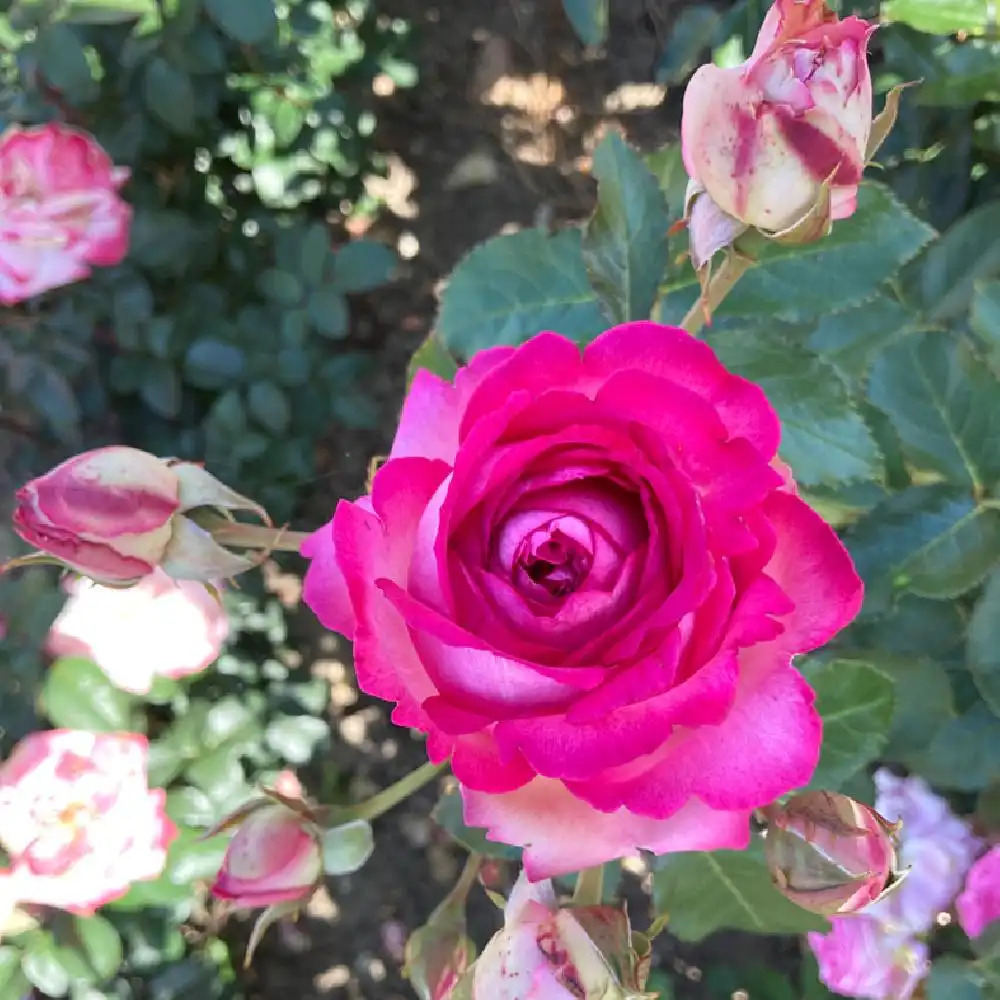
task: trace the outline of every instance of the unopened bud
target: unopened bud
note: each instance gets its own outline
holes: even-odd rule
[[[782,806],[773,806],[766,810],[765,850],[772,881],[784,896],[804,909],[827,916],[857,912],[882,896],[901,880],[904,874],[897,870],[897,834],[899,824],[891,824],[871,808],[842,794],[814,790],[793,796]]]

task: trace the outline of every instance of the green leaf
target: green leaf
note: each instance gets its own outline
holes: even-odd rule
[[[688,180],[684,166],[680,142],[674,142],[646,155],[643,159],[647,167],[657,180],[658,184],[666,199],[668,214],[672,223],[681,217]]]
[[[299,247],[299,274],[303,282],[310,288],[318,286],[322,283],[324,266],[331,254],[329,230],[325,224],[317,222],[310,225],[303,233]]]
[[[263,295],[272,301],[282,306],[291,307],[298,305],[302,299],[304,294],[302,283],[294,274],[276,268],[272,268],[265,271],[260,275],[259,282],[260,289]]]
[[[979,207],[966,214],[929,247],[926,253],[903,273],[907,290],[934,322],[956,318],[967,310],[973,295],[975,284],[979,279],[1000,276],[1000,200]]]
[[[672,27],[665,47],[656,64],[654,72],[657,82],[672,85],[683,83],[702,60],[703,53],[714,44],[720,26],[721,18],[719,12],[704,3],[682,8]]]
[[[228,844],[225,837],[214,837],[204,840],[201,831],[192,829],[182,828],[170,847],[168,864],[165,870],[165,876],[172,885],[189,887],[196,881],[213,878],[217,874],[225,856]]]
[[[203,0],[204,8],[206,12],[225,34],[237,42],[247,45],[258,45],[275,37],[277,25],[274,0]]]
[[[29,951],[23,956],[21,967],[24,974],[33,986],[49,997],[64,997],[69,991],[71,977],[53,940],[51,934],[45,932],[32,938]]]
[[[1000,570],[994,570],[988,579],[985,587],[975,606],[969,624],[967,639],[967,664],[982,697],[995,713],[1000,717]]]
[[[199,388],[210,389],[218,389],[238,381],[243,375],[246,363],[244,352],[236,345],[212,338],[203,338],[192,343],[185,355],[185,379]]]
[[[320,744],[329,739],[329,727],[323,719],[307,716],[280,716],[270,723],[265,732],[265,737],[268,747],[292,764],[305,764],[310,760]]]
[[[758,264],[744,275],[714,314],[719,319],[730,316],[807,321],[859,304],[876,293],[884,281],[896,273],[900,266],[911,258],[935,235],[932,228],[908,212],[884,186],[869,181],[861,185],[857,211],[849,218],[838,222],[828,237],[803,247],[769,243],[760,252]],[[661,322],[677,324],[699,295],[698,281],[689,267],[684,278],[672,284],[657,310]]]
[[[79,729],[91,732],[105,732],[129,730],[132,702],[129,695],[114,686],[96,664],[84,658],[66,657],[56,661],[47,673],[41,694],[41,702],[45,713],[56,728]]]
[[[333,287],[324,287],[311,292],[307,302],[307,310],[310,323],[321,335],[331,339],[342,339],[348,335],[350,324],[350,315],[348,305],[340,291]]]
[[[335,254],[332,285],[342,293],[360,293],[370,291],[386,283],[392,278],[398,263],[398,259],[393,249],[386,245],[375,241],[360,239],[346,244]]]
[[[76,103],[89,98],[95,89],[89,64],[82,44],[73,28],[61,21],[45,25],[39,32],[35,45],[35,51],[40,71],[50,85]]]
[[[458,370],[458,366],[455,360],[432,331],[412,356],[408,367],[407,384],[412,383],[417,371],[421,369],[425,369],[451,383]]]
[[[924,990],[927,1000],[985,1000],[984,995],[978,984],[978,978],[974,965],[947,954],[934,961],[930,973],[925,982]]]
[[[894,685],[892,680],[879,670],[866,663],[838,659],[827,663],[807,665],[803,672],[817,696],[817,709],[823,721],[823,738],[820,761],[810,783],[811,788],[836,790],[854,774],[874,759],[885,744],[894,709]]]
[[[102,983],[110,979],[118,972],[123,960],[122,943],[117,930],[111,923],[96,913],[90,917],[74,917],[75,931],[89,963]]]
[[[368,861],[374,851],[374,839],[370,824],[364,820],[357,820],[332,828],[324,829],[322,837],[323,861],[324,872],[328,875],[337,875],[348,874],[358,870]]]
[[[585,228],[582,247],[584,259],[590,279],[601,298],[605,312],[613,323],[648,319],[656,297],[658,285],[667,266],[668,252],[666,235],[670,222],[665,201],[656,180],[636,153],[614,132],[610,132],[593,153],[593,172],[598,182],[598,198],[595,213]]]
[[[447,349],[458,358],[468,358],[479,350],[502,344],[521,344],[543,330],[552,330],[579,342],[587,342],[607,327],[596,293],[589,283],[583,259],[580,230],[570,229],[551,235],[539,229],[527,229],[517,233],[496,237],[473,249],[454,269],[444,292],[436,329]]]
[[[927,744],[923,753],[915,755],[912,766],[931,784],[943,788],[964,791],[980,791],[1000,775],[1000,721],[983,702],[979,702],[953,721],[941,728]]]
[[[726,928],[765,934],[796,934],[811,930],[824,930],[829,926],[825,919],[800,908],[787,900],[774,888],[760,850],[756,846],[746,851],[726,851],[670,854],[656,859],[653,881],[654,901],[657,913],[670,913],[670,932],[683,941],[698,941],[719,930]]]
[[[565,13],[577,35],[585,45],[594,46],[602,44],[607,38],[609,19],[609,0],[563,0]]]
[[[247,398],[248,409],[251,416],[274,435],[282,435],[287,431],[291,421],[291,406],[285,393],[273,382],[264,380],[255,382],[250,386]]]
[[[847,390],[838,374],[829,363],[812,354],[798,342],[784,337],[772,328],[742,330],[720,327],[707,338],[728,368],[759,384],[780,416],[782,424],[781,456],[792,468],[799,483],[806,487],[822,484],[835,484],[855,480],[878,480],[883,477],[881,456],[869,429],[850,401]]]
[[[860,379],[867,371],[877,354],[913,327],[916,318],[897,301],[886,295],[878,294],[873,298],[846,310],[836,312],[822,318],[809,336],[808,347],[831,363],[849,380]]]
[[[970,324],[974,332],[980,339],[986,349],[986,360],[994,372],[1000,372],[1000,281],[978,282],[974,288],[970,318]]]
[[[904,22],[919,31],[930,34],[952,34],[962,31],[980,31],[985,29],[990,20],[990,0],[883,0],[880,13],[883,22]]]
[[[1000,512],[978,507],[965,492],[952,487],[940,485],[910,487],[876,507],[846,534],[845,541],[866,586],[864,614],[883,614],[889,610],[895,594],[908,590],[922,596],[940,599],[955,597],[979,583],[1000,556]]]
[[[145,103],[151,112],[172,130],[182,134],[188,134],[194,131],[196,115],[196,101],[194,89],[190,76],[161,57],[156,55],[147,65],[143,81],[143,92]]]
[[[1000,481],[1000,380],[972,353],[967,342],[945,332],[911,336],[884,351],[873,367],[869,384],[870,400],[891,418],[909,461],[920,469],[937,471],[954,483],[969,486],[979,494]]]
[[[461,796],[456,786],[441,795],[431,813],[431,818],[457,841],[471,851],[489,857],[511,860],[520,860],[522,853],[521,849],[488,839],[485,830],[467,826],[464,821]]]
[[[65,20],[70,23],[94,25],[106,25],[119,24],[137,20],[154,13],[156,9],[156,0],[71,0],[66,6]]]
[[[182,399],[182,388],[178,373],[172,362],[150,359],[143,366],[142,382],[139,387],[141,397],[148,407],[157,415],[170,419],[177,417],[179,413]]]

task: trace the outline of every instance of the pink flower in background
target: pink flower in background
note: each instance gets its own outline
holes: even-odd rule
[[[881,922],[867,914],[833,918],[831,932],[826,934],[812,933],[808,935],[809,944],[818,961],[821,981],[830,989],[841,995],[876,1000],[909,1000],[917,986],[930,970],[928,946],[906,933],[889,931]]]
[[[989,925],[1000,918],[1000,846],[994,846],[989,852],[975,862],[968,873],[964,889],[956,900],[956,908],[960,924],[970,937],[979,937]]]
[[[682,130],[684,164],[696,188],[732,219],[776,233],[793,226],[817,204],[824,182],[831,181],[827,218],[842,219],[854,213],[872,121],[872,86],[867,60],[867,42],[875,27],[854,15],[840,21],[823,0],[776,0],[764,21],[751,57],[739,67],[723,68],[707,63],[694,74],[684,94]],[[693,238],[697,218],[692,214]]]
[[[50,289],[86,278],[93,267],[118,264],[127,253],[131,208],[117,193],[129,176],[128,169],[115,166],[91,135],[55,122],[37,127],[10,129],[0,137],[0,304],[15,304]]]
[[[133,587],[122,589],[101,586],[79,578],[69,583],[70,597],[49,632],[46,648],[52,656],[82,656],[93,660],[117,687],[136,694],[148,693],[157,677],[180,678],[203,670],[217,659],[230,629],[224,609],[201,583],[173,580],[158,568]]]
[[[831,529],[790,488],[775,464],[780,427],[761,389],[727,372],[707,345],[674,328],[636,322],[609,330],[584,349],[555,333],[482,352],[449,383],[421,370],[412,384],[389,460],[375,475],[371,496],[339,504],[333,519],[302,546],[310,560],[303,596],[324,624],[354,640],[358,682],[365,692],[396,702],[393,720],[426,732],[432,760],[449,758],[462,787],[466,820],[499,840],[526,846],[525,865],[531,879],[577,870],[645,848],[659,852],[745,847],[750,812],[809,780],[818,758],[821,727],[812,692],[790,660],[826,641],[857,614],[863,589],[846,552]]]
[[[36,732],[23,739],[0,769],[0,843],[10,857],[9,883],[19,902],[51,906],[82,915],[92,914],[98,907],[125,894],[133,882],[157,878],[165,865],[167,847],[177,832],[164,812],[165,792],[148,788],[146,773],[148,750],[146,738],[135,734],[101,734],[64,730]]]
[[[920,933],[932,928],[940,912],[949,910],[981,845],[966,823],[953,814],[946,800],[933,793],[925,781],[915,776],[901,778],[882,768],[874,775],[877,791],[875,808],[890,821],[902,820],[900,855],[901,867],[911,869],[900,886],[865,911],[888,926]]]

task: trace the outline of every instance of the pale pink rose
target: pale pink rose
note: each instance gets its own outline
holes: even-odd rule
[[[612,967],[570,908],[559,909],[550,881],[531,883],[523,871],[512,891],[504,911],[504,926],[488,943],[473,967],[472,1000],[576,1000],[581,997],[604,1000],[624,1000],[634,995],[619,982]]]
[[[127,589],[106,587],[78,577],[67,585],[71,595],[50,630],[45,648],[52,656],[80,656],[92,659],[118,688],[137,694],[148,694],[156,677],[178,678],[202,671],[217,659],[229,630],[227,615],[217,599],[199,582],[174,580],[158,568],[135,585]]]
[[[304,814],[278,802],[262,801],[245,808],[211,891],[216,897],[231,901],[237,906],[251,908],[298,900],[304,901],[311,896],[323,875],[323,857],[319,830]]]
[[[0,843],[11,858],[10,876],[18,902],[56,907],[86,916],[98,907],[125,894],[133,882],[157,878],[165,865],[167,847],[177,832],[164,811],[165,791],[147,787],[148,743],[143,736],[128,733],[100,734],[66,730],[35,732],[23,739],[0,769]]]
[[[919,983],[930,971],[929,951],[926,944],[903,932],[888,930],[876,919],[866,914],[834,918],[828,934],[808,933],[808,942],[818,962],[820,979],[831,990],[841,995],[869,1000],[909,1000]]]
[[[227,551],[203,525],[183,515],[192,510],[220,513],[236,510],[251,511],[270,525],[266,512],[253,501],[229,489],[198,464],[159,457],[127,446],[108,446],[76,455],[18,489],[13,524],[16,534],[39,551],[10,561],[8,567],[42,561],[57,562],[78,573],[108,585],[132,585],[159,566],[175,579],[206,581],[228,578],[257,565],[256,560]]]
[[[127,252],[132,209],[117,193],[130,176],[127,168],[115,167],[91,135],[58,123],[28,128],[12,127],[0,137],[0,303],[10,306],[48,290],[88,277],[92,267],[119,264]]]
[[[967,872],[981,848],[981,842],[974,836],[966,823],[953,814],[946,800],[932,792],[924,779],[914,776],[902,778],[882,768],[875,775],[877,793],[875,805],[878,812],[891,822],[902,820],[899,855],[902,867],[910,869],[901,885],[865,911],[889,927],[921,933],[932,928],[939,913],[949,910],[964,881]]]
[[[994,846],[990,851],[974,863],[967,875],[965,886],[956,901],[956,908],[960,924],[970,937],[979,937],[987,927],[1000,918],[1000,846]]]
[[[779,421],[760,388],[726,371],[708,345],[675,328],[635,322],[608,330],[584,348],[557,334],[542,333],[522,345],[481,351],[450,383],[422,370],[411,385],[390,457],[374,477],[371,496],[339,504],[331,522],[311,536],[301,550],[310,560],[303,597],[325,625],[353,639],[359,686],[394,703],[393,721],[426,732],[432,760],[449,759],[462,788],[466,820],[500,841],[525,846],[525,868],[532,879],[578,870],[646,848],[658,853],[746,847],[751,811],[808,782],[817,762],[822,728],[812,693],[791,658],[826,642],[858,612],[862,586],[838,537],[772,467],[780,435]]]
[[[751,57],[739,67],[723,68],[707,63],[694,74],[684,95],[682,126],[683,157],[687,171],[698,190],[704,190],[717,208],[739,222],[773,232],[782,231],[799,221],[818,202],[822,184],[831,181],[829,218],[842,219],[854,213],[872,121],[872,87],[867,61],[867,42],[875,27],[854,15],[839,20],[823,0],[776,0],[764,21]],[[714,214],[704,219],[704,240],[721,246],[708,230],[724,222]]]

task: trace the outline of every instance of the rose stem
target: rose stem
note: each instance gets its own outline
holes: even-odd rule
[[[333,809],[334,821],[338,824],[358,819],[370,820],[378,817],[403,801],[443,771],[447,766],[447,761],[437,765],[429,762],[422,765],[399,780],[363,802],[340,809]]]
[[[680,324],[684,329],[693,335],[697,333],[704,324],[706,312],[710,316],[744,273],[753,265],[754,261],[742,254],[730,252],[726,256],[722,265],[712,276],[704,293],[699,296]]]
[[[581,871],[578,875],[572,902],[577,905],[598,905],[602,902],[603,894],[604,865],[600,865]]]

